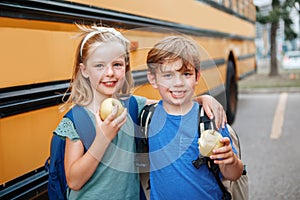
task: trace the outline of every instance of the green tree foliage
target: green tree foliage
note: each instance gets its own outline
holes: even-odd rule
[[[291,27],[293,23],[289,15],[291,8],[295,8],[298,9],[298,13],[300,12],[299,8],[296,7],[297,2],[300,6],[300,0],[286,0],[282,3],[280,3],[280,0],[272,0],[272,9],[267,15],[263,15],[260,11],[258,7],[257,10],[257,14],[256,19],[259,23],[266,24],[271,24],[270,38],[271,42],[271,47],[270,51],[271,55],[271,67],[270,76],[274,76],[278,75],[277,53],[276,52],[277,45],[276,40],[277,30],[279,26],[279,21],[281,18],[284,22],[285,26],[284,31],[286,40],[291,40],[296,39],[297,35]]]

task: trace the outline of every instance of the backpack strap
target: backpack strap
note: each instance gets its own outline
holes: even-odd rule
[[[96,131],[93,123],[89,115],[85,109],[81,106],[75,105],[71,110],[66,113],[64,117],[66,117],[70,119],[72,121],[83,144],[86,152],[94,141],[96,135]]]
[[[197,159],[193,161],[193,165],[197,168],[199,168],[202,164],[206,163],[209,169],[213,174],[219,186],[223,193],[222,200],[231,200],[232,198],[231,194],[227,190],[225,186],[223,184],[221,180],[219,175],[220,173],[220,169],[218,165],[214,163],[214,160],[213,160],[208,157],[198,156],[198,158]],[[199,138],[201,137],[201,133],[205,130],[212,129],[216,129],[216,124],[215,126],[214,120],[209,119],[205,112],[204,111],[203,107],[200,105],[199,104],[198,125],[198,132]]]
[[[148,139],[148,127],[151,121],[151,119],[158,104],[156,103],[153,104],[145,105],[139,117],[139,122],[141,130],[142,136],[143,137],[147,139]]]
[[[136,150],[137,154],[136,159],[136,166],[139,167],[139,168],[141,172],[148,172],[149,164],[149,154],[148,156],[149,151],[148,140],[148,131],[149,125],[151,121],[151,118],[157,105],[157,103],[153,104],[145,105],[140,114],[138,118],[139,126],[139,130],[137,131],[136,140]]]
[[[135,162],[137,167],[139,168],[141,174],[150,172],[149,171],[150,166],[149,163],[149,156],[148,131],[149,125],[151,121],[151,119],[158,104],[154,102],[154,104],[145,105],[142,110],[138,118],[138,122],[139,126],[138,136],[136,138],[136,144],[137,150],[136,148],[137,153]],[[150,180],[148,177],[147,185],[141,185],[141,193],[145,193],[145,191],[150,189]],[[145,198],[139,198],[145,200],[147,199]]]
[[[220,171],[220,169],[218,165],[214,163],[214,161],[210,159],[208,161],[209,166],[208,166],[210,170],[213,174],[220,188],[221,189],[223,194],[222,199],[223,200],[231,200],[232,198],[231,194],[228,191],[222,182],[219,175]]]
[[[123,102],[128,111],[128,112],[130,115],[130,116],[135,124],[138,124],[138,104],[136,98],[134,96],[130,96],[130,98],[125,100],[123,100]]]

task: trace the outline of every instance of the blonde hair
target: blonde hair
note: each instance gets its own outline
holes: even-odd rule
[[[181,70],[187,69],[188,67],[192,66],[195,68],[196,72],[200,71],[200,53],[199,48],[196,42],[191,39],[181,36],[169,36],[162,39],[162,40],[155,44],[153,48],[148,52],[147,59],[147,65],[150,73],[155,74],[157,68],[161,68],[164,63],[169,62],[173,62],[181,59],[183,64]]]
[[[82,38],[77,48],[75,60],[73,69],[73,73],[69,88],[67,92],[70,91],[70,95],[65,104],[72,103],[77,104],[83,106],[85,106],[91,103],[93,99],[93,92],[90,81],[89,79],[84,77],[80,71],[80,64],[83,63],[85,64],[95,46],[100,43],[109,42],[118,42],[124,46],[125,62],[125,81],[127,81],[127,84],[123,84],[121,91],[121,93],[128,94],[132,88],[133,82],[132,76],[130,71],[129,48],[130,43],[122,34],[113,28],[101,27],[93,25],[89,27],[77,25],[80,29]]]

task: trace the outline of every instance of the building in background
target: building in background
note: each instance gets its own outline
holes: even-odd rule
[[[299,11],[299,4],[297,4],[298,8],[291,8],[290,14],[290,18],[293,22],[292,28],[298,36],[297,38],[291,41],[289,41],[285,40],[284,29],[284,24],[283,20],[280,20],[279,25],[279,27],[277,31],[277,56],[279,60],[284,53],[284,52],[292,50],[299,50],[300,48],[300,29],[299,22],[300,24],[299,14],[298,9]],[[265,58],[270,56],[270,24],[261,24],[257,22],[256,23],[256,37],[255,41],[257,50],[257,58]],[[253,2],[255,3],[254,4],[259,7],[261,13],[267,15],[272,9],[272,0],[257,0]]]

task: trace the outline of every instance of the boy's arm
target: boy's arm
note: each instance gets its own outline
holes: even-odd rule
[[[203,108],[207,116],[211,119],[215,118],[215,123],[218,128],[222,126],[222,128],[224,128],[227,121],[226,114],[225,110],[224,110],[222,105],[213,97],[209,95],[203,95],[196,97],[193,99],[203,106]]]
[[[215,123],[218,128],[222,126],[222,128],[224,128],[227,121],[225,110],[224,110],[222,105],[213,97],[209,95],[200,95],[202,96],[195,97],[194,100],[203,106],[205,112],[207,116],[211,119],[215,118]],[[151,99],[146,99],[146,105],[149,104],[157,103],[159,101]]]
[[[224,143],[224,146],[220,148],[214,150],[212,155],[209,157],[214,160],[215,164],[219,164],[220,170],[224,178],[233,181],[238,179],[242,175],[243,169],[243,164],[242,162],[235,153],[234,153],[230,144],[230,139],[227,137],[225,137],[220,140],[220,142]]]

